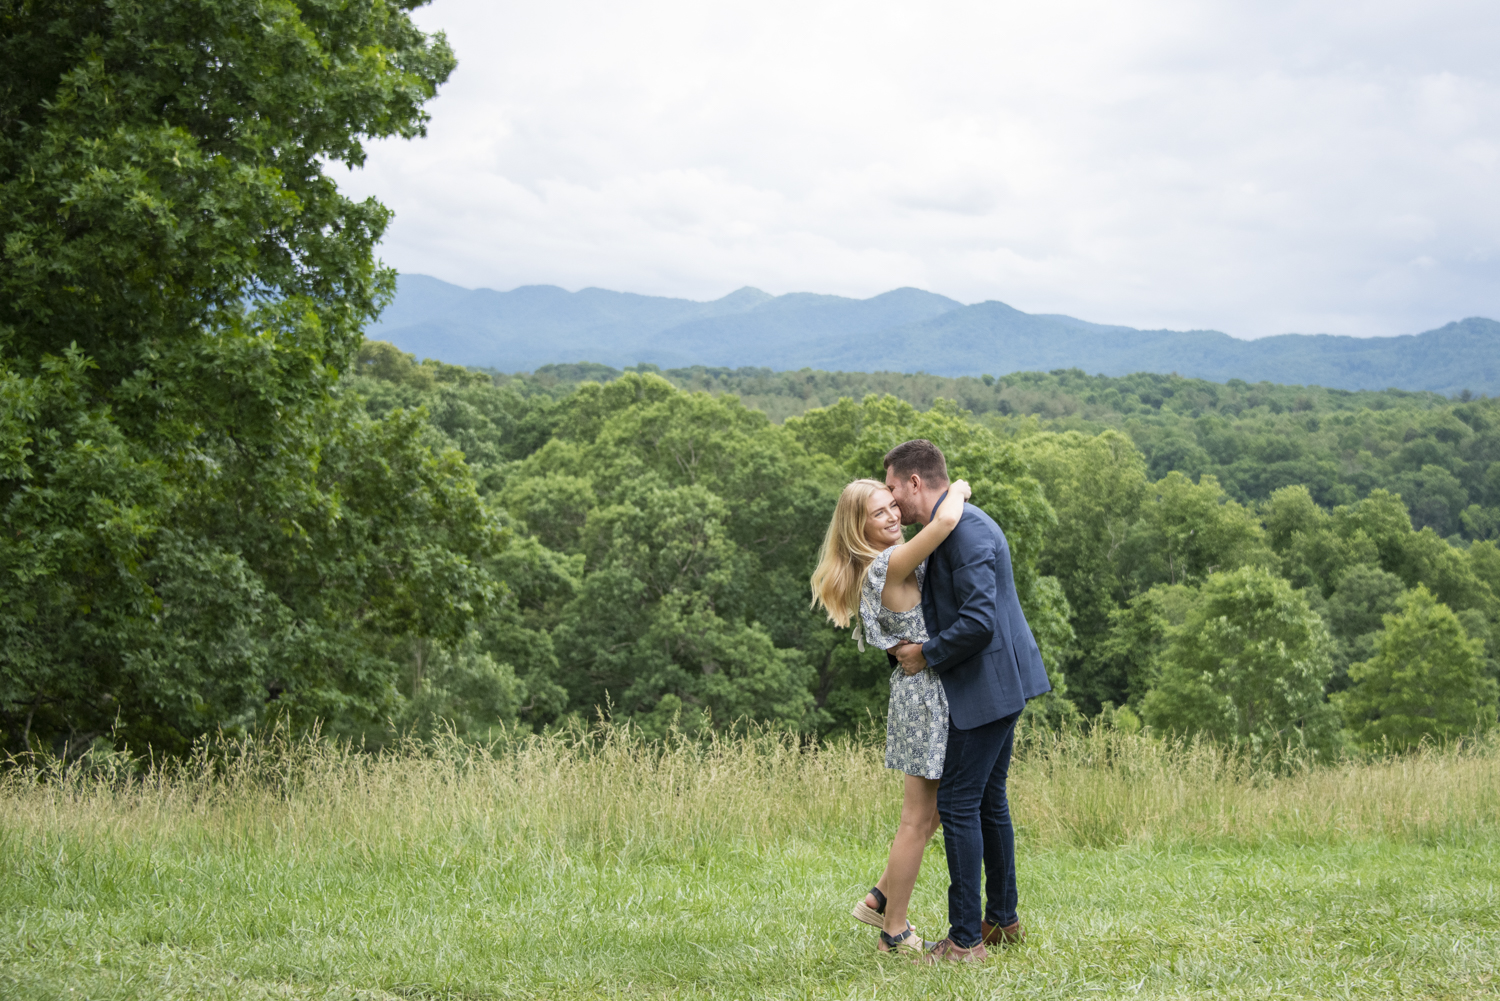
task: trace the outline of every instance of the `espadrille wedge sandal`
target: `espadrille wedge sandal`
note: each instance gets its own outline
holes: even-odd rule
[[[921,956],[934,944],[924,941],[917,933],[914,927],[908,922],[906,930],[894,936],[888,934],[882,930],[880,934],[879,951],[889,953],[899,953],[914,956]]]
[[[851,912],[852,916],[862,922],[882,930],[884,926],[884,916],[887,900],[882,891],[877,887],[872,887],[868,894],[877,900],[877,907],[872,909],[865,902],[863,898],[855,905]]]

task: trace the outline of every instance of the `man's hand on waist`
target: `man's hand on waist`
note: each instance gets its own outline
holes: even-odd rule
[[[906,642],[900,642],[890,651],[896,658],[905,674],[910,675],[918,674],[928,666],[921,644]]]

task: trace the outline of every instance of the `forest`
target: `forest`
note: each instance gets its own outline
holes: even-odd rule
[[[427,102],[455,65],[444,37],[419,32],[402,8],[373,0],[335,12],[229,3],[6,8],[0,93],[0,211],[8,219],[0,294],[0,747],[72,757],[99,748],[182,754],[203,734],[241,735],[274,724],[379,744],[444,728],[479,739],[506,725],[541,730],[608,714],[650,735],[765,722],[813,736],[880,727],[888,666],[810,610],[807,577],[836,494],[847,479],[876,473],[888,447],[912,436],[935,440],[1009,536],[1021,599],[1053,676],[1054,693],[1030,707],[1039,722],[1087,717],[1261,748],[1299,743],[1321,754],[1439,740],[1495,723],[1500,581],[1500,414],[1494,400],[1192,380],[1149,374],[1107,379],[1072,371],[949,380],[913,375],[556,365],[518,376],[418,360],[362,334],[392,295],[395,275],[374,258],[390,212],[341,194],[325,168],[363,163],[365,141],[422,135]]]
[[[848,397],[858,400],[872,393],[893,395],[925,410],[942,398],[956,403],[991,430],[1005,437],[1074,430],[1094,436],[1110,428],[1127,434],[1144,456],[1152,480],[1177,470],[1195,478],[1208,472],[1240,503],[1264,501],[1280,486],[1305,484],[1321,506],[1331,507],[1363,497],[1378,486],[1403,494],[1418,529],[1428,527],[1459,544],[1500,535],[1500,494],[1487,478],[1500,452],[1490,434],[1494,412],[1490,399],[1397,390],[1354,391],[1231,380],[1226,384],[1146,372],[1123,377],[1089,376],[1076,369],[975,378],[947,378],[922,374],[691,368],[662,371],[646,364],[630,371],[653,371],[684,389],[733,394],[779,421]],[[532,373],[494,376],[523,396],[557,395],[583,379],[616,379],[621,371],[598,365],[551,365]]]
[[[344,428],[323,447],[311,484],[319,502],[243,535],[232,573],[199,558],[184,575],[150,540],[152,609],[148,661],[118,653],[12,681],[4,720],[8,745],[74,749],[95,742],[185,748],[199,733],[248,731],[275,720],[374,743],[444,728],[481,740],[503,724],[543,730],[604,713],[653,734],[766,720],[808,734],[853,733],[882,724],[889,666],[809,609],[807,577],[837,492],[849,478],[880,474],[883,451],[910,436],[937,441],[1011,539],[1020,594],[1053,676],[1054,692],[1029,709],[1041,721],[1107,715],[1113,723],[1271,747],[1292,739],[1320,751],[1412,744],[1491,726],[1496,712],[1500,553],[1491,538],[1500,476],[1500,411],[1493,400],[1205,382],[1144,374],[1115,380],[1066,372],[934,385],[931,377],[757,372],[751,387],[710,371],[620,371],[578,364],[511,376],[416,359],[382,342],[364,342],[327,395]],[[121,610],[101,601],[85,615],[58,616],[48,654],[61,653]],[[858,392],[777,420],[747,404],[829,386]],[[234,506],[287,502],[276,494]]]
[[[605,702],[656,727],[685,709],[754,715],[824,732],[853,729],[882,713],[886,667],[803,608],[806,573],[836,491],[847,478],[879,472],[882,448],[908,436],[940,442],[1012,538],[1021,593],[1056,676],[1045,714],[1125,712],[1158,728],[1210,732],[1231,740],[1269,741],[1294,731],[1329,748],[1345,738],[1368,744],[1464,732],[1493,718],[1496,664],[1490,653],[1500,559],[1486,526],[1490,461],[1500,439],[1493,402],[1394,392],[1357,394],[1300,387],[1223,385],[1151,375],[1091,379],[1074,372],[1006,377],[990,385],[1009,406],[976,414],[941,396],[922,398],[931,378],[881,376],[884,392],[807,409],[777,425],[702,371],[635,372],[557,366],[525,376],[479,378],[470,370],[415,360],[379,343],[365,345],[355,386],[373,417],[422,407],[446,442],[468,456],[482,495],[495,496],[514,527],[550,558],[582,567],[582,588],[562,602],[531,599],[528,627],[550,636],[565,708],[583,713]],[[653,516],[650,501],[625,502],[643,526],[627,565],[616,546],[622,486],[657,480],[672,489],[703,488],[724,505],[717,520],[700,513],[703,552],[671,559],[701,577],[657,585],[661,554],[684,543],[670,530],[686,507]],[[727,619],[765,633],[766,666],[721,668],[702,639],[691,653],[683,636],[724,637]],[[729,701],[708,694],[746,670],[747,687],[768,695],[770,678],[800,675],[806,702]],[[782,373],[780,387],[847,381],[858,377],[826,373]],[[633,596],[628,615],[596,595],[606,579]],[[717,590],[710,540],[724,546],[718,567],[745,567],[722,578],[737,594]],[[772,455],[775,441],[787,470],[734,480]],[[691,590],[706,616],[685,629],[680,609]],[[770,667],[773,650],[795,652],[786,676]],[[605,399],[620,409],[603,425],[593,424]],[[1447,485],[1440,508],[1421,487]],[[580,442],[578,410],[592,415]],[[620,477],[620,464],[649,472]]]

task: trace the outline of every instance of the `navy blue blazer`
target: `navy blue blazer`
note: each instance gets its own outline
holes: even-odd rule
[[[975,505],[965,503],[964,512],[952,533],[928,558],[922,597],[924,617],[930,640],[923,645],[924,657],[943,682],[953,727],[969,730],[1020,711],[1028,699],[1051,690],[1038,647],[1017,599],[1008,544],[998,524]]]

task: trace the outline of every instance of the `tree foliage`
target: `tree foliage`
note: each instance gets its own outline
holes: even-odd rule
[[[7,220],[0,260],[0,473],[0,724],[10,745],[86,744],[103,732],[173,750],[206,728],[252,724],[274,709],[300,718],[377,719],[391,706],[389,636],[458,637],[495,591],[474,560],[500,543],[458,451],[433,451],[425,422],[413,414],[376,422],[338,391],[367,321],[390,291],[392,277],[372,257],[389,213],[376,202],[345,199],[324,171],[329,163],[361,164],[365,139],[422,134],[425,103],[454,65],[444,41],[416,30],[403,3],[368,0],[336,5],[248,0],[164,0],[158,3],[19,2],[0,9],[0,214]]]
[[[1270,749],[1293,741],[1326,752],[1335,748],[1339,726],[1337,714],[1324,698],[1324,686],[1331,674],[1330,641],[1323,621],[1288,583],[1260,567],[1211,574],[1197,593],[1182,625],[1173,629],[1161,657],[1158,677],[1142,703],[1144,721],[1160,730],[1191,734],[1206,734],[1220,740]]]
[[[847,475],[878,472],[879,441],[861,441],[871,427],[892,438],[922,433],[956,454],[971,440],[1010,456],[995,482],[1036,480],[1052,513],[1035,521],[1022,490],[1007,501],[1002,522],[1024,541],[1019,578],[1059,590],[1059,601],[1028,606],[1068,697],[1088,714],[1127,704],[1139,710],[1159,681],[1169,641],[1214,573],[1260,567],[1289,581],[1326,625],[1331,672],[1323,687],[1330,694],[1349,687],[1348,666],[1371,658],[1386,615],[1409,589],[1422,584],[1454,611],[1467,634],[1488,644],[1499,616],[1500,550],[1491,542],[1442,537],[1425,490],[1452,487],[1429,467],[1446,469],[1471,498],[1484,495],[1495,403],[1399,392],[1351,393],[1307,387],[1210,383],[1149,374],[1112,379],[1065,372],[1008,376],[1000,380],[945,380],[927,376],[682,369],[660,373],[679,387],[743,393],[743,400],[789,416],[785,427],[809,449],[836,458]],[[544,411],[565,399],[579,378],[619,379],[623,373],[598,366],[551,366],[528,376],[496,376],[497,386]],[[847,703],[877,714],[884,699],[872,668],[863,695]],[[864,387],[890,390],[872,399],[830,402],[827,394]],[[579,518],[562,506],[542,504],[536,517]],[[1487,646],[1480,671],[1500,674]],[[1046,616],[1064,602],[1068,610],[1066,624]],[[830,703],[851,695],[853,688],[835,688]],[[1025,552],[1026,539],[1041,540],[1038,551]],[[942,399],[948,394],[973,413]]]
[[[1018,441],[1019,452],[1029,471],[1041,482],[1058,518],[1038,559],[1040,572],[1057,580],[1070,605],[1077,647],[1062,649],[1059,666],[1067,665],[1068,683],[1073,692],[1094,706],[1119,697],[1118,679],[1102,677],[1109,671],[1098,662],[1097,646],[1110,629],[1110,617],[1135,591],[1126,545],[1139,514],[1148,486],[1141,454],[1126,437],[1110,430],[1093,437],[1074,431],[1056,435],[1035,435]]]
[[[1330,749],[1336,721],[1322,695],[1346,686],[1348,664],[1368,657],[1388,612],[1412,581],[1445,588],[1471,634],[1489,636],[1500,551],[1485,542],[1463,550],[1414,527],[1400,497],[1377,489],[1362,501],[1327,510],[1301,485],[1281,489],[1257,509],[1235,502],[1211,476],[1148,478],[1140,451],[1122,434],[1039,433],[1006,440],[947,403],[923,411],[890,396],[841,401],[775,425],[730,397],[682,392],[650,373],[628,373],[605,384],[528,386],[506,378],[479,384],[465,371],[367,344],[352,385],[375,416],[420,406],[445,445],[463,444],[485,495],[504,509],[517,538],[508,549],[558,568],[550,596],[476,627],[494,663],[515,665],[521,719],[536,725],[608,705],[653,732],[673,721],[746,714],[825,732],[868,724],[885,710],[887,664],[805,610],[805,580],[835,492],[850,477],[881,474],[880,458],[891,444],[917,435],[937,441],[1011,536],[1019,588],[1063,697],[1033,707],[1049,718],[1066,715],[1075,699],[1087,713],[1169,699],[1189,653],[1184,636],[1203,631],[1204,609],[1230,570],[1253,575],[1272,611],[1250,599],[1225,604],[1219,650],[1193,654],[1205,663],[1266,630],[1266,615],[1288,614],[1316,651],[1281,658],[1258,647],[1258,661],[1209,684],[1216,715],[1154,722],[1263,744],[1295,738]],[[1267,672],[1294,695],[1257,693],[1251,681]],[[518,570],[496,566],[496,579],[514,582]]]
[[[1399,598],[1399,611],[1384,616],[1384,629],[1374,637],[1374,656],[1349,668],[1352,686],[1335,698],[1357,740],[1366,747],[1404,749],[1417,743],[1425,736],[1442,739],[1487,729],[1496,723],[1496,681],[1482,675],[1484,642],[1469,637],[1453,610],[1438,602],[1424,585],[1420,585]]]
[[[1397,390],[1352,391],[1231,379],[1225,384],[1148,372],[1119,377],[1089,376],[1078,369],[1016,373],[998,378],[947,378],[921,373],[863,373],[695,367],[659,373],[683,389],[733,393],[779,420],[870,394],[892,395],[926,411],[942,398],[953,402],[1005,438],[1077,431],[1091,437],[1111,428],[1129,437],[1140,451],[1153,482],[1176,470],[1195,481],[1204,472],[1215,476],[1227,495],[1244,505],[1264,501],[1284,486],[1303,486],[1325,508],[1352,503],[1379,487],[1401,495],[1416,526],[1469,540],[1500,539],[1500,400]],[[621,374],[604,366],[552,365],[528,374],[501,377],[522,392],[564,393],[580,379],[608,380]]]
[[[892,445],[913,436],[927,436],[947,449],[954,471],[975,484],[975,499],[998,519],[1010,535],[1021,597],[1053,667],[1072,639],[1062,586],[1036,569],[1043,536],[1055,523],[1049,504],[1015,448],[948,407],[923,413],[890,397],[844,402],[780,427],[732,398],[682,392],[651,373],[626,375],[605,385],[584,384],[561,396],[518,393],[511,384],[473,385],[456,371],[372,344],[363,349],[351,387],[375,416],[420,406],[443,441],[473,455],[480,492],[502,509],[516,536],[506,553],[522,547],[562,568],[567,584],[504,625],[494,614],[476,624],[479,646],[498,664],[512,664],[521,689],[519,717],[534,726],[606,709],[655,733],[674,719],[717,725],[748,717],[821,732],[872,725],[885,713],[890,668],[880,651],[858,651],[848,632],[834,629],[807,606],[807,580],[836,496],[848,478],[882,474],[881,458]],[[1058,672],[1058,695],[1035,708],[1050,716],[1070,712]],[[516,570],[496,564],[493,576],[510,584]],[[537,701],[531,693],[549,683],[551,696]]]

